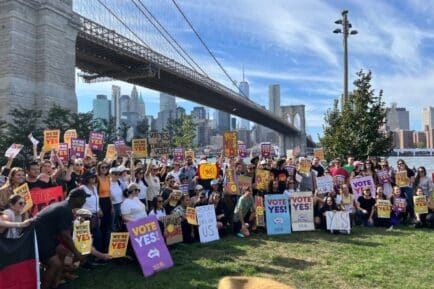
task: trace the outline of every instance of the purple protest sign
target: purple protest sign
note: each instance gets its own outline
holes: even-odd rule
[[[173,154],[174,161],[183,161],[184,157],[184,148],[175,148]]]
[[[78,139],[75,138],[71,139],[71,144],[70,157],[74,156],[77,158],[84,158],[85,152],[85,145],[86,143],[84,139]]]
[[[173,266],[173,261],[162,236],[157,218],[154,216],[150,216],[139,220],[127,223],[127,227],[130,234],[131,243],[132,245],[145,277],[148,277],[159,271],[169,268]]]
[[[242,158],[246,158],[247,156],[247,148],[246,144],[238,144],[238,149],[239,157]]]
[[[103,150],[104,138],[104,133],[98,132],[90,132],[89,141],[89,146],[91,147],[92,151],[101,151]]]

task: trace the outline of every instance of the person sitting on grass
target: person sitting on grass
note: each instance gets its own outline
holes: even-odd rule
[[[226,216],[225,211],[225,206],[221,199],[221,194],[217,193],[212,193],[209,200],[209,204],[210,204],[214,205],[217,222],[217,226],[219,231],[219,235],[221,236],[226,233],[226,228],[228,228],[230,224]]]
[[[371,190],[368,188],[364,188],[363,191],[363,195],[358,198],[356,204],[357,211],[356,214],[358,220],[362,222],[364,226],[370,227],[374,225],[375,201],[375,200],[371,195]]]
[[[388,230],[392,230],[395,226],[405,222],[406,221],[407,213],[406,209],[407,205],[406,199],[406,195],[398,186],[394,186],[392,196],[390,197],[390,201],[392,205],[391,216],[390,220],[391,224],[391,225]]]
[[[341,209],[349,213],[350,218],[352,226],[354,226],[354,217],[355,211],[354,202],[355,204],[354,195],[349,193],[349,189],[347,184],[343,184],[340,189],[341,202],[340,205]]]
[[[331,211],[338,211],[339,209],[336,203],[334,198],[330,196],[325,197],[325,201],[324,205],[319,209],[319,217],[315,218],[315,220],[316,226],[322,229],[326,230],[327,226],[326,217],[326,212]]]
[[[256,215],[255,214],[254,200],[253,198],[251,189],[247,186],[242,187],[242,196],[239,198],[234,210],[233,221],[233,230],[236,235],[242,238],[250,235],[249,228],[249,223],[255,222]]]
[[[194,239],[194,231],[192,227],[187,221],[186,217],[186,213],[187,207],[191,207],[191,201],[190,197],[188,193],[184,193],[181,197],[179,201],[179,205],[173,210],[172,214],[176,214],[180,215],[181,219],[181,225],[183,238],[183,242],[186,243],[192,243]]]
[[[375,213],[375,226],[380,227],[390,227],[390,218],[378,218],[378,212],[377,208],[378,200],[388,200],[388,197],[384,194],[384,190],[383,186],[379,185],[376,189],[376,193],[375,200],[376,198]]]
[[[417,187],[415,194],[417,196],[422,196],[426,198],[427,203],[428,213],[416,213],[416,222],[415,227],[419,228],[426,227],[430,228],[434,228],[434,202],[432,198],[427,198],[424,191],[422,187]]]

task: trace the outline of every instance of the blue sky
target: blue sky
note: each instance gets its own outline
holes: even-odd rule
[[[250,98],[268,108],[268,84],[281,84],[281,105],[306,104],[307,130],[314,138],[322,132],[324,113],[342,92],[342,68],[343,58],[342,35],[331,33],[338,26],[333,22],[340,18],[340,12],[344,9],[349,10],[349,20],[359,33],[349,38],[349,77],[351,90],[355,73],[360,69],[371,70],[373,74],[373,88],[384,91],[384,100],[388,106],[393,102],[410,110],[410,128],[421,130],[421,108],[434,104],[434,1],[413,0],[405,1],[319,1],[315,0],[293,1],[230,0],[210,1],[177,0],[177,1],[207,44],[232,77],[239,82],[242,78],[242,69],[244,65],[246,78],[250,85]],[[234,89],[195,37],[170,0],[141,0],[145,5],[212,78]],[[130,25],[142,40],[161,53],[185,63],[169,46],[134,5],[132,1],[103,0]],[[97,93],[111,95],[111,84],[122,86],[122,93],[130,94],[133,85],[116,81],[93,84],[86,84],[77,78],[77,94],[80,112],[92,110],[92,100]],[[129,34],[121,25],[109,17],[108,12],[95,1],[75,0],[74,4],[77,11],[113,29]],[[159,109],[159,93],[145,88],[138,88],[145,100],[147,114],[156,115]],[[195,104],[178,98],[178,104],[190,111]]]

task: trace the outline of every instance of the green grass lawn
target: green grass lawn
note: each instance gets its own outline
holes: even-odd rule
[[[71,288],[90,288],[94,289],[129,288],[165,289],[174,288],[186,289],[191,288],[217,288],[218,281],[222,276],[236,275],[268,277],[299,288],[419,288],[423,289],[434,288],[434,231],[403,227],[387,233],[384,228],[364,228],[356,227],[350,235],[333,235],[322,231],[294,233],[290,235],[268,236],[264,233],[255,234],[248,238],[242,239],[230,236],[214,243],[189,245],[179,244],[171,247],[170,250],[175,264],[173,268],[160,272],[149,278],[144,278],[138,264],[110,264],[87,271],[83,270],[79,272],[80,277],[71,284]]]

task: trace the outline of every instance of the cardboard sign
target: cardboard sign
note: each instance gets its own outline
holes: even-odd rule
[[[224,156],[229,158],[234,157],[237,155],[238,149],[237,132],[231,131],[226,131],[228,132],[224,132],[223,138]]]
[[[187,207],[186,212],[186,218],[188,223],[192,225],[198,225],[197,219],[196,216],[196,209],[191,207]]]
[[[73,239],[76,249],[81,253],[85,255],[91,253],[92,245],[92,239],[90,229],[90,221],[87,220],[82,223],[74,223],[73,228]]]
[[[219,240],[219,235],[217,225],[217,221],[215,213],[214,205],[207,205],[205,206],[200,206],[196,208],[197,219],[199,226],[199,235],[201,243],[207,243],[212,241]]]
[[[103,150],[104,140],[104,133],[100,132],[90,132],[89,141],[89,145],[92,151],[101,151]]]
[[[241,158],[246,158],[247,156],[247,145],[245,144],[238,144],[238,156]]]
[[[325,215],[326,217],[326,222],[327,230],[330,230],[331,232],[336,231],[345,231],[349,234],[351,230],[351,223],[350,221],[349,212],[343,211],[327,211]]]
[[[44,208],[53,203],[59,202],[64,200],[63,190],[62,186],[57,186],[55,187],[47,188],[43,189],[39,188],[34,188],[30,190],[31,197],[33,204],[33,206],[30,211],[30,216],[34,216],[40,211]]]
[[[315,230],[314,221],[313,199],[312,192],[294,192],[291,196],[291,213],[292,231],[308,231]]]
[[[235,179],[235,173],[233,169],[227,169],[226,172],[226,180],[225,187],[228,194],[234,195],[239,193],[238,189],[238,185]]]
[[[212,179],[216,179],[218,175],[218,169],[216,164],[213,164],[207,163],[205,164],[200,164],[198,165],[199,179],[205,180]]]
[[[263,158],[267,158],[271,156],[271,143],[262,143],[260,147],[261,149],[261,155]]]
[[[183,161],[184,159],[184,149],[182,148],[175,148],[173,154],[174,161]]]
[[[324,152],[323,148],[315,148],[314,151],[314,157],[318,158],[319,160],[323,160],[325,159]]]
[[[147,156],[147,139],[133,139],[132,142],[132,147],[133,157],[136,158],[146,158]]]
[[[107,147],[105,158],[109,160],[113,160],[116,159],[117,155],[116,151],[115,146],[114,144],[108,144]]]
[[[375,197],[376,191],[375,184],[373,179],[372,176],[364,176],[366,177],[362,177],[354,178],[350,180],[352,189],[356,200],[362,195],[365,188],[369,188],[371,193],[371,197]]]
[[[14,189],[13,188],[13,193],[16,194],[20,195],[24,200],[26,204],[25,205],[25,206],[21,212],[22,213],[24,213],[31,209],[33,207],[33,203],[32,198],[30,193],[29,188],[27,183],[24,183],[24,184]]]
[[[128,245],[129,239],[129,233],[127,232],[120,232],[116,233],[112,232],[110,238],[108,254],[109,255],[113,258],[118,258],[125,257]]]
[[[127,227],[131,237],[131,242],[137,258],[140,264],[143,273],[145,277],[148,277],[159,271],[172,267],[173,263],[172,259],[167,247],[164,243],[164,239],[161,233],[157,218],[154,216],[150,216],[139,220],[127,223]]]
[[[160,218],[160,221],[163,222],[164,226],[164,236],[166,240],[166,245],[170,245],[182,242],[183,238],[181,226],[181,218],[179,214],[173,214]]]
[[[250,189],[252,186],[252,177],[241,175],[237,177],[238,185],[239,188],[241,188],[245,186],[248,186]]]
[[[396,185],[400,187],[406,187],[410,186],[410,180],[407,175],[407,171],[399,171],[401,172],[396,172],[395,177],[396,181]]]
[[[65,131],[63,139],[64,139],[64,143],[67,143],[69,148],[71,148],[71,139],[75,139],[79,137],[78,136],[77,133],[75,129],[70,129]]]
[[[391,176],[389,174],[388,170],[380,170],[376,172],[376,174],[380,184],[382,184],[382,185],[387,183],[391,183]]]
[[[384,200],[378,199],[377,201],[376,199],[377,213],[377,217],[380,218],[384,218],[388,219],[390,218],[391,208],[391,204],[389,200]]]
[[[291,234],[291,223],[289,209],[289,202],[287,196],[280,194],[275,195],[265,195],[266,221],[267,233],[268,235],[283,234]]]
[[[261,190],[268,190],[269,181],[270,175],[270,171],[266,170],[257,169],[256,171],[255,178],[256,189]]]
[[[49,151],[56,150],[57,152],[58,148],[60,135],[60,130],[56,129],[58,130],[44,130],[44,143],[43,150],[48,152]]]
[[[405,198],[393,198],[393,202],[392,209],[394,212],[401,213],[406,212],[407,202]]]
[[[149,142],[151,151],[152,151],[158,156],[160,156],[164,154],[170,154],[171,150],[170,149],[170,134],[168,133],[162,133],[152,132],[150,133]]]
[[[299,163],[299,173],[303,174],[308,175],[310,174],[311,166],[311,161],[309,159],[305,158],[301,158],[300,162]]]
[[[265,227],[265,215],[264,202],[263,197],[259,196],[255,196],[255,203],[256,221],[256,225],[259,227]]]
[[[424,214],[428,213],[427,201],[425,196],[413,196],[414,206],[414,210],[416,214]]]
[[[190,158],[194,161],[192,162],[195,162],[195,154],[193,150],[186,150],[185,153],[185,158],[188,159],[186,158]]]
[[[84,158],[85,154],[85,146],[86,144],[84,139],[71,139],[71,146],[70,155],[71,157],[74,156],[77,158]]]
[[[326,194],[334,191],[334,187],[333,178],[332,176],[323,176],[321,177],[317,177],[317,193],[325,195]]]
[[[69,159],[69,151],[68,144],[66,143],[60,143],[59,146],[58,154],[59,160],[63,162],[67,162]]]
[[[13,158],[12,159],[16,157],[22,149],[23,147],[23,145],[19,144],[13,144],[6,150],[5,155],[5,157],[9,158]]]
[[[31,132],[28,136],[29,140],[31,141],[32,145],[38,145],[39,143],[39,141],[35,138],[33,136]]]

